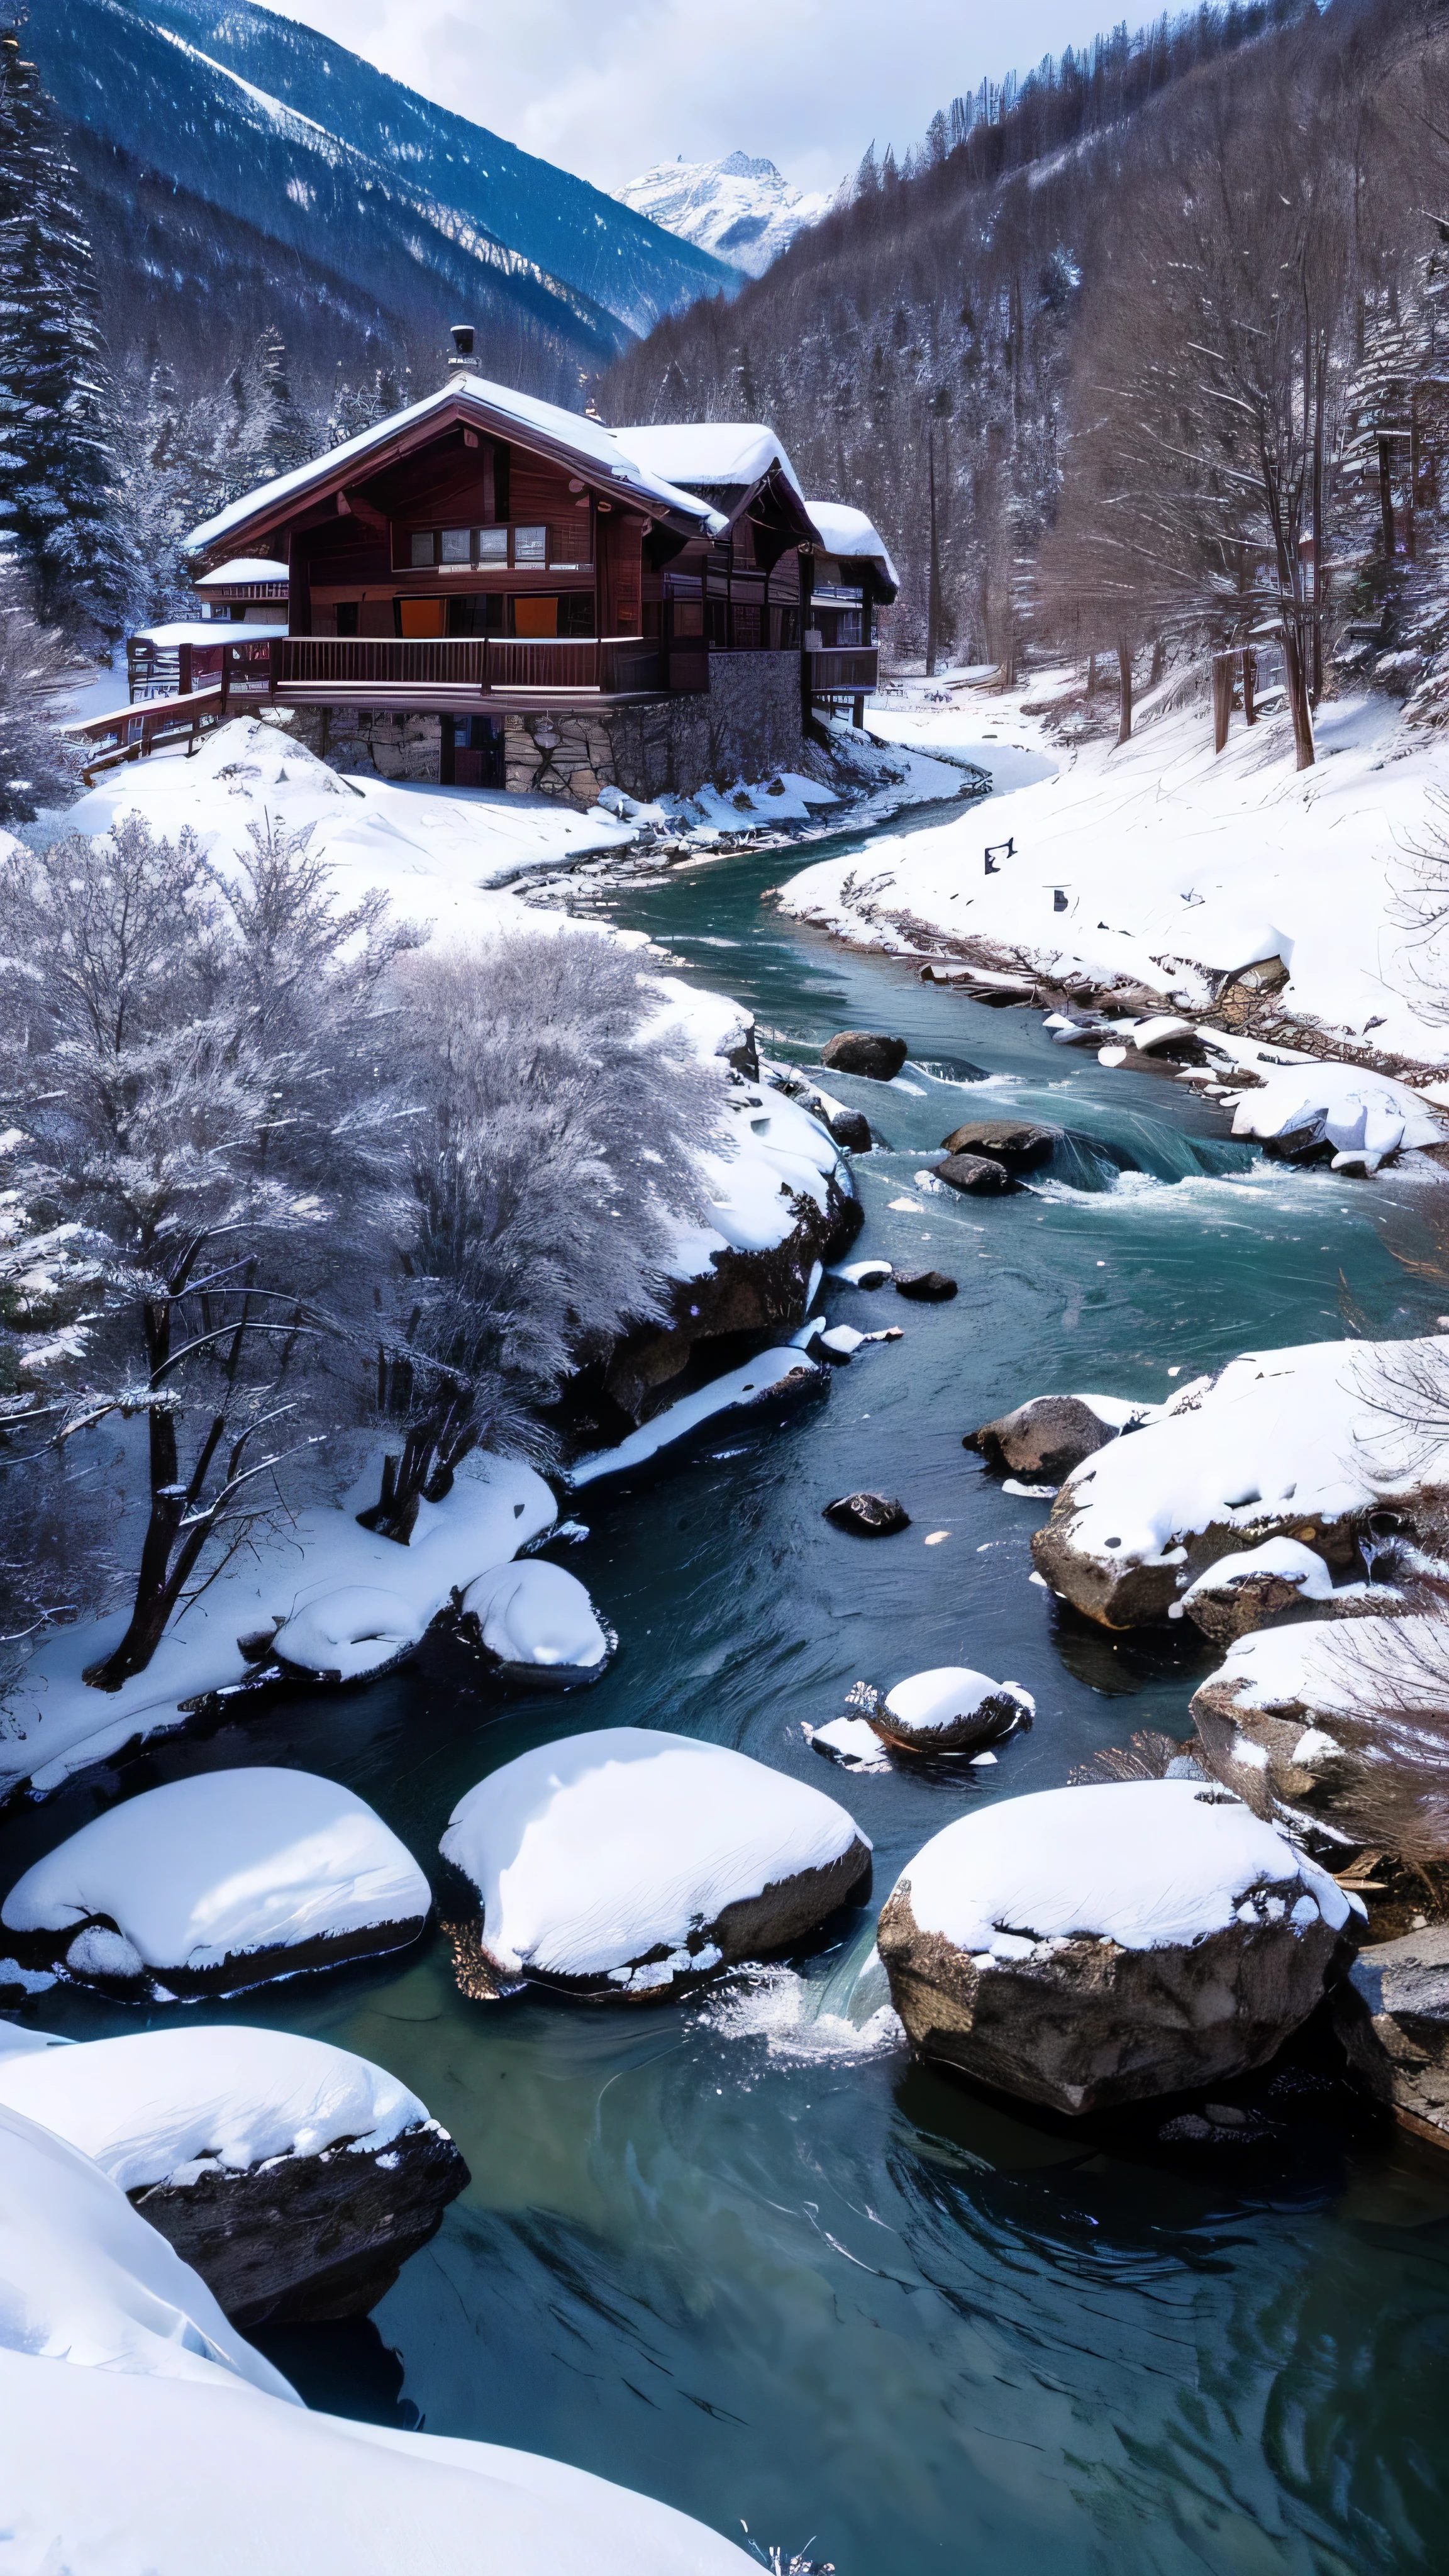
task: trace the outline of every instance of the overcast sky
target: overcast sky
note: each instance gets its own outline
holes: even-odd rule
[[[271,6],[324,32],[425,95],[609,189],[663,159],[709,160],[737,149],[770,158],[798,186],[832,186],[874,140],[904,150],[951,96],[1091,37],[1098,20],[1076,0],[1018,0],[1009,10],[980,0],[601,0],[374,0],[270,0]]]

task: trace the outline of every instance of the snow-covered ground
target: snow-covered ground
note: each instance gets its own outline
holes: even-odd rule
[[[1346,698],[1318,710],[1316,767],[1296,772],[1288,718],[1272,713],[1251,730],[1235,719],[1226,751],[1214,759],[1210,710],[1202,703],[1157,715],[1145,704],[1128,745],[1092,738],[1062,749],[1031,706],[1041,681],[1010,694],[918,684],[870,706],[867,722],[878,738],[987,768],[998,791],[991,805],[905,837],[884,832],[863,852],[817,864],[792,880],[783,899],[790,911],[876,945],[896,945],[904,916],[939,934],[982,942],[1040,971],[1093,980],[1134,979],[1201,1009],[1223,976],[1277,954],[1289,969],[1285,1012],[1416,1061],[1449,1061],[1449,1037],[1435,1015],[1448,961],[1400,916],[1422,866],[1415,849],[1433,846],[1442,824],[1433,799],[1444,765],[1437,739],[1408,730],[1387,698]],[[1016,849],[988,875],[983,852],[1011,841]]]

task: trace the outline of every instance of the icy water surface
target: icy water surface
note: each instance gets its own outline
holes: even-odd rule
[[[731,859],[610,900],[697,976],[751,1002],[767,1049],[807,1062],[840,1026],[899,1030],[913,1059],[891,1088],[830,1078],[890,1143],[856,1167],[868,1222],[856,1250],[954,1271],[962,1294],[943,1309],[834,1289],[831,1319],[905,1329],[834,1376],[828,1399],[782,1430],[741,1435],[653,1482],[587,1493],[588,1540],[559,1552],[622,1635],[617,1665],[588,1697],[501,1700],[449,1644],[369,1691],[307,1699],[127,1768],[125,1792],[204,1766],[280,1761],[334,1773],[374,1803],[427,1866],[456,1797],[487,1771],[548,1736],[618,1722],[658,1725],[733,1745],[837,1795],[875,1843],[875,1899],[814,1954],[685,2010],[467,2004],[439,1940],[395,1965],[268,1989],[229,2015],[327,2036],[396,2069],[458,2137],[474,2181],[367,2326],[278,2335],[269,2347],[317,2405],[540,2449],[656,2494],[731,2533],[801,2547],[847,2576],[1075,2576],[1075,2571],[1269,2576],[1443,2567],[1449,2404],[1449,2184],[1431,2154],[1350,2124],[1308,2044],[1274,2092],[1279,2143],[1255,2164],[1186,2164],[1144,2125],[1088,2135],[1007,2111],[908,2061],[857,1975],[876,1907],[920,1842],[969,1805],[1064,1782],[1074,1762],[1148,1724],[1181,1735],[1206,1657],[1194,1636],[1111,1639],[1029,1584],[1028,1540],[1045,1507],[1003,1494],[961,1434],[1030,1392],[1075,1386],[1149,1397],[1246,1347],[1338,1335],[1347,1299],[1362,1329],[1422,1330],[1443,1300],[1391,1257],[1423,1252],[1416,1185],[1290,1175],[1226,1140],[1223,1123],[1171,1081],[1115,1073],[1046,1041],[1038,1014],[990,1011],[789,927],[760,897],[790,870],[781,852]],[[838,1714],[849,1684],[958,1660],[1022,1682],[1037,1696],[1036,1728],[984,1769],[850,1777],[809,1752],[800,1728]],[[1039,1111],[1075,1139],[1038,1189],[996,1204],[920,1198],[910,1176],[968,1109]],[[861,1483],[900,1493],[913,1527],[872,1546],[833,1531],[821,1505]],[[95,1809],[87,1786],[4,1828],[4,1883]],[[135,2022],[72,1995],[48,2017],[78,2035]]]

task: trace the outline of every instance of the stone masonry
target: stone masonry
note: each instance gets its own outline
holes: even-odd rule
[[[504,716],[506,781],[509,792],[537,792],[586,809],[611,785],[644,802],[670,792],[689,796],[708,782],[725,789],[741,778],[758,780],[781,768],[814,771],[820,764],[802,731],[799,666],[793,653],[712,653],[710,691],[609,708],[566,705]],[[439,777],[441,730],[438,716],[404,716],[304,709],[294,719],[295,736],[341,771],[371,771],[389,780],[433,784]]]

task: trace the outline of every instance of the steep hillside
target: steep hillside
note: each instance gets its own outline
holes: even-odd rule
[[[825,190],[808,194],[790,186],[773,162],[738,151],[706,164],[661,163],[616,191],[619,202],[753,278],[761,276],[804,227],[821,220],[835,200]]]
[[[399,369],[437,346],[448,320],[474,319],[490,370],[557,398],[576,399],[581,375],[606,362],[663,314],[734,281],[732,271],[583,183],[413,94],[343,49],[258,7],[191,0],[48,0],[28,38],[82,174],[115,354],[147,345],[205,376],[234,354],[261,285],[268,317],[293,341],[298,377],[322,380],[366,354]]]

